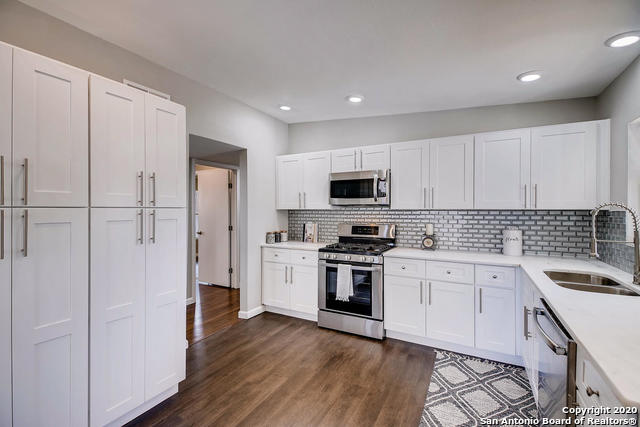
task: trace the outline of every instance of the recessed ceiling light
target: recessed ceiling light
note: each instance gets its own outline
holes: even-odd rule
[[[363,102],[364,98],[365,97],[361,95],[357,95],[353,94],[346,97],[347,101],[348,101],[351,103],[358,104]]]
[[[280,110],[285,111],[290,111],[291,109],[291,107],[287,105],[280,105],[279,108]]]
[[[632,32],[627,32],[616,35],[612,37],[605,41],[605,45],[616,48],[621,47],[625,47],[634,44],[640,40],[640,31],[630,31]]]
[[[517,76],[517,80],[521,81],[522,82],[532,82],[537,80],[541,78],[541,73],[538,71],[528,71]]]

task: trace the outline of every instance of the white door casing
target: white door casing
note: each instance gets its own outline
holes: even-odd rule
[[[331,168],[331,156],[329,152],[320,152],[316,153],[311,153],[304,155],[303,166],[303,185],[302,208],[309,209],[329,209],[329,176]]]
[[[429,142],[430,158],[430,165],[429,169],[430,177],[430,208],[435,209],[468,209],[473,208],[473,135],[468,135],[434,139]]]
[[[12,128],[12,59],[13,51],[10,46],[0,43],[0,206],[11,206],[11,182],[12,158],[11,154]]]
[[[277,200],[277,209],[298,209],[302,207],[303,175],[302,167],[303,163],[303,159],[301,155],[280,156],[276,160]]]

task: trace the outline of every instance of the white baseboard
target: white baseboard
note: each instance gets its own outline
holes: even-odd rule
[[[264,306],[266,311],[284,315],[310,321],[317,322],[317,313],[313,314],[306,313],[270,306]]]
[[[185,300],[185,305],[190,305],[195,303],[195,299],[194,297],[190,297]]]
[[[471,356],[478,357],[494,361],[506,363],[519,366],[524,366],[521,356],[504,354],[485,350],[478,349],[458,344],[445,342],[424,337],[416,336],[399,332],[386,330],[386,334],[387,338],[397,339],[431,347],[438,349],[446,350]]]
[[[261,305],[259,306],[247,311],[239,311],[238,314],[238,318],[245,319],[249,319],[258,315],[264,312],[266,308],[262,305]]]
[[[178,385],[176,385],[167,390],[159,395],[146,402],[134,409],[108,424],[107,423],[107,427],[119,427],[124,425],[139,416],[148,411],[157,405],[170,397],[178,392]]]

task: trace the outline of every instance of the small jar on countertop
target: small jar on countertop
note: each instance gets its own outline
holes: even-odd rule
[[[268,244],[272,244],[276,243],[275,238],[275,233],[273,232],[267,232],[266,235],[266,243]]]
[[[283,230],[281,231],[280,232],[281,238],[281,242],[288,242],[288,232],[287,230]]]
[[[275,243],[280,243],[281,241],[281,235],[280,231],[276,231],[275,233],[274,231],[275,239]]]

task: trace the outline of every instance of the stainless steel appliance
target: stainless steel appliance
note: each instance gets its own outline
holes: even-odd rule
[[[383,252],[392,248],[395,244],[396,225],[388,224],[339,224],[338,229],[339,242],[319,249],[319,259],[318,326],[357,334],[379,339],[384,338],[383,315]],[[350,264],[353,284],[353,295],[346,301],[338,300],[336,296],[338,283],[338,268],[340,264]]]
[[[388,168],[384,170],[375,170],[350,172],[330,173],[330,204],[335,205],[390,205],[390,172]]]
[[[551,419],[565,419],[568,415],[562,412],[565,407],[572,408],[576,406],[576,344],[558,320],[544,299],[540,299],[540,307],[534,307],[534,319],[541,345],[537,345],[538,371],[538,419],[546,418]],[[574,425],[574,421],[572,420],[570,425]]]

